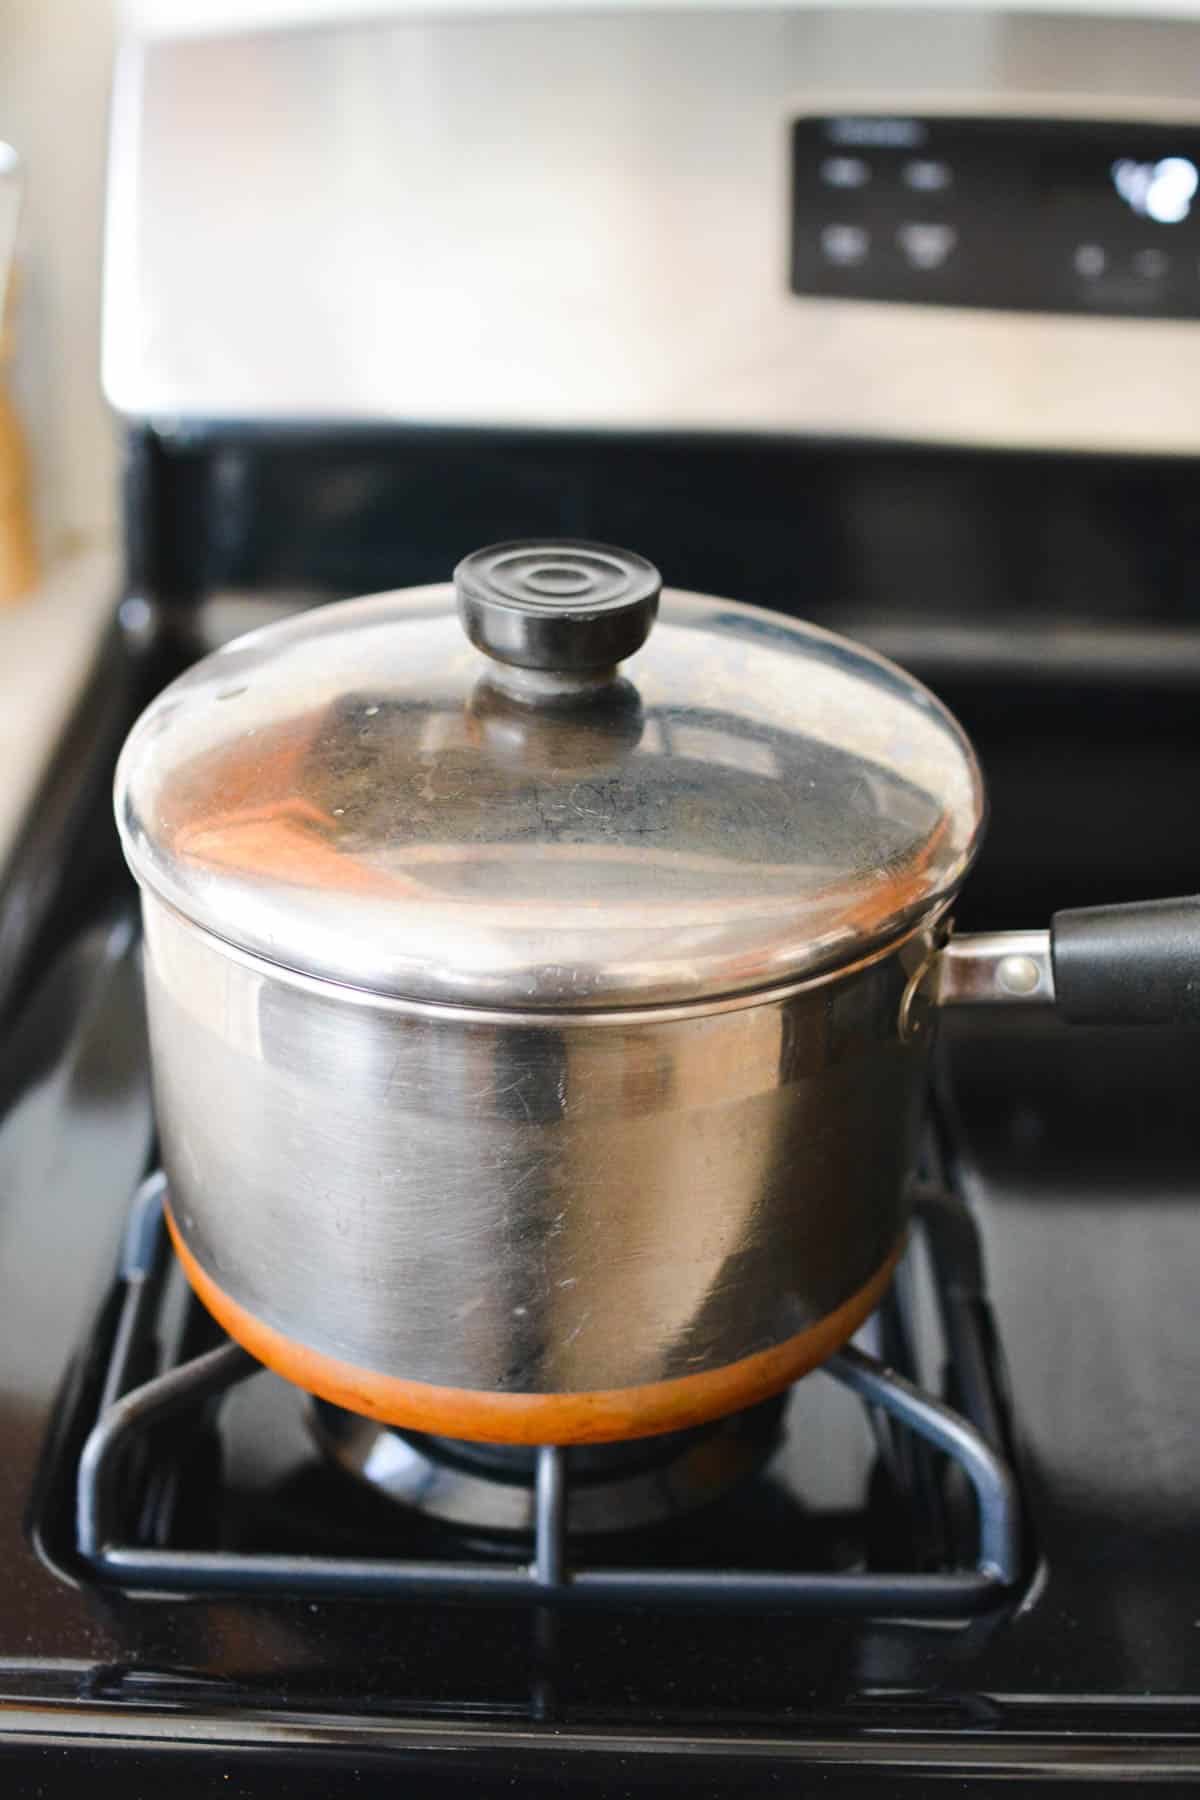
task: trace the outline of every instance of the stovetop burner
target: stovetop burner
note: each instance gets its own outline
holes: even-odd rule
[[[932,1189],[917,1196],[917,1229],[951,1374],[952,1406],[916,1384],[915,1254],[874,1319],[873,1335],[887,1362],[854,1347],[843,1350],[788,1398],[668,1439],[568,1451],[549,1445],[525,1452],[398,1433],[308,1400],[226,1339],[207,1349],[216,1329],[191,1298],[165,1243],[162,1175],[152,1176],[139,1191],[127,1229],[122,1265],[124,1292],[93,1423],[77,1468],[77,1553],[91,1580],[128,1590],[342,1596],[584,1606],[839,1613],[963,1620],[1013,1600],[1022,1572],[1017,1483],[1010,1463],[997,1357],[975,1229],[961,1203]],[[814,1504],[811,1480],[833,1456],[817,1417],[785,1433],[782,1419],[833,1375],[843,1408],[864,1402],[878,1452],[853,1509],[828,1520]],[[710,1527],[675,1541],[655,1530],[705,1503]],[[313,1459],[298,1440],[297,1407],[332,1458]],[[371,1502],[357,1515],[349,1495]]]
[[[713,1503],[763,1467],[778,1444],[785,1400],[781,1397],[703,1426],[632,1442],[576,1446],[563,1453],[568,1490],[565,1527],[568,1536],[581,1538],[659,1525]],[[475,1442],[395,1429],[314,1398],[308,1412],[315,1441],[343,1468],[385,1498],[472,1535],[531,1539],[536,1531],[537,1448]]]

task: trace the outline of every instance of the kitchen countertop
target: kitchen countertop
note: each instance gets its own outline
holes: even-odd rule
[[[5,774],[0,786],[0,882],[8,864],[30,804],[85,681],[103,630],[112,616],[117,591],[118,559],[110,548],[89,548],[53,563],[32,595],[0,608],[0,762]]]

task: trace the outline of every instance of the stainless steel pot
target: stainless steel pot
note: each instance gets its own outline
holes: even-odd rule
[[[176,1245],[196,1289],[226,1328],[268,1364],[332,1401],[395,1423],[497,1441],[590,1441],[676,1429],[779,1390],[847,1338],[880,1298],[905,1235],[907,1187],[936,1005],[954,1000],[1053,1000],[1056,962],[1048,933],[948,941],[947,910],[978,847],[984,796],[972,749],[946,709],[894,665],[830,634],[727,601],[666,593],[651,566],[623,551],[571,544],[500,546],[467,559],[449,585],[330,606],[243,639],[197,665],[152,704],[132,732],[117,773],[117,821],[144,899],[146,984],[160,1131]],[[1177,959],[1194,941],[1185,902],[1172,912],[1072,916],[1059,923],[1059,985],[1091,1016],[1177,1016],[1196,1000]]]

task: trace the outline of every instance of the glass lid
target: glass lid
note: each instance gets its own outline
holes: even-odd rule
[[[947,711],[913,679],[871,651],[814,627],[731,601],[665,590],[651,564],[623,550],[570,542],[502,544],[465,559],[451,583],[327,605],[243,637],[197,664],[162,693],[135,724],[118,765],[115,808],[127,856],[138,881],[210,934],[289,969],[392,997],[520,1011],[676,1005],[785,985],[861,959],[937,911],[961,882],[976,848],[984,810],[980,774],[968,741]]]

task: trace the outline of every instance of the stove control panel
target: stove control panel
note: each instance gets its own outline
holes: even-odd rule
[[[799,295],[1025,311],[1187,319],[1200,317],[1200,127],[1018,117],[923,117],[870,115],[805,116],[794,123],[792,143],[792,288]]]

